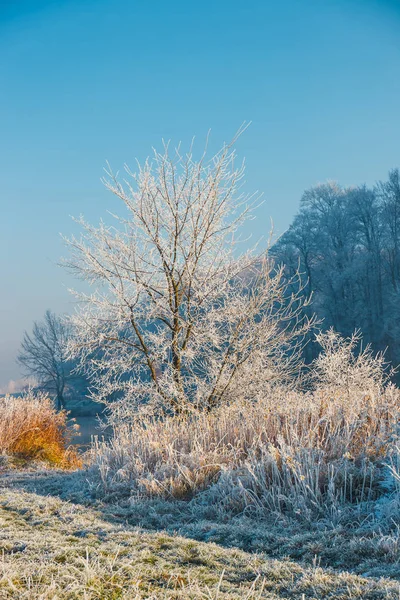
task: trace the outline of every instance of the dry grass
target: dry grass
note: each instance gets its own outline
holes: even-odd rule
[[[273,390],[261,401],[252,404],[228,406],[212,413],[160,420],[147,418],[139,421],[133,426],[120,426],[112,443],[97,443],[93,450],[93,458],[106,493],[127,493],[139,498],[143,496],[188,499],[205,490],[214,489],[214,500],[237,512],[250,509],[297,513],[307,518],[347,502],[353,503],[375,499],[381,492],[382,478],[390,475],[384,465],[391,452],[395,452],[394,440],[400,418],[400,392],[390,386],[373,394],[353,393],[350,397],[335,389],[322,388],[310,393]]]
[[[6,396],[0,399],[0,454],[26,461],[37,460],[45,461],[51,464],[67,468],[80,467],[80,459],[73,449],[69,447],[70,440],[75,431],[74,426],[68,426],[68,416],[65,411],[57,412],[50,398],[42,395],[35,396],[30,394],[23,397]]]
[[[321,600],[325,599],[394,600],[399,598],[399,583],[392,580],[358,576],[347,572],[337,572],[314,565],[306,567],[287,560],[272,560],[261,554],[251,554],[235,549],[224,549],[213,543],[203,543],[161,533],[151,533],[113,521],[92,508],[72,504],[58,499],[5,488],[0,494],[0,546],[3,554],[0,564],[0,598],[24,600],[58,600],[175,599],[262,599],[278,600],[284,598]]]

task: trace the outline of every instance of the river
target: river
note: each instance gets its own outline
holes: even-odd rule
[[[102,438],[109,439],[111,436],[111,430],[104,430],[99,427],[99,422],[97,416],[91,415],[93,416],[78,416],[74,418],[75,422],[79,425],[79,431],[80,435],[73,438],[71,441],[72,444],[79,446],[83,449],[85,449],[89,447],[93,436],[98,436],[100,440]]]

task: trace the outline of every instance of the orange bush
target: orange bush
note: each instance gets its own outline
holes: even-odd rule
[[[27,460],[43,460],[63,468],[72,468],[80,466],[80,460],[75,450],[68,447],[72,437],[76,432],[77,426],[68,426],[68,415],[66,411],[56,411],[50,398],[44,395],[28,395],[21,397],[6,396],[0,399],[0,452],[10,456],[15,456]]]

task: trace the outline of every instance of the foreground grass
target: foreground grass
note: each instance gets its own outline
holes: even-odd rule
[[[328,598],[343,599],[399,599],[399,582],[388,579],[378,579],[320,568],[316,565],[307,567],[288,560],[270,560],[263,554],[247,553],[238,549],[223,548],[213,543],[200,542],[162,533],[152,533],[112,519],[110,515],[92,507],[75,504],[65,500],[15,488],[3,487],[0,492],[0,547],[2,551],[0,566],[0,598],[37,599],[105,599],[219,598],[322,599]]]

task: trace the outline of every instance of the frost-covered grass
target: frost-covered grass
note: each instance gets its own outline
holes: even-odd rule
[[[320,566],[317,550],[318,541],[323,544],[323,537],[314,536],[315,559],[310,563],[297,563],[287,559],[272,559],[262,552],[249,553],[236,548],[226,548],[210,541],[206,543],[167,533],[146,531],[129,523],[129,515],[135,515],[135,508],[108,506],[98,503],[95,507],[71,502],[67,498],[84,501],[84,474],[47,473],[4,477],[0,497],[0,542],[2,550],[0,565],[0,598],[39,600],[72,599],[198,598],[221,599],[247,598],[340,599],[399,599],[399,581],[357,575],[346,570],[336,571]],[[179,502],[174,509],[164,501],[157,505],[147,504],[147,513],[164,512],[160,517],[167,521],[177,519],[177,515],[167,515],[172,508],[179,514]],[[293,539],[293,545],[304,543],[306,537]],[[239,537],[247,530],[244,522],[241,530],[235,530]],[[274,536],[274,530],[265,530],[265,538]],[[261,535],[264,524],[253,523]],[[65,497],[47,496],[50,491]],[[139,510],[144,518],[144,505]],[[35,486],[42,495],[34,493]]]
[[[1,550],[0,598],[64,599],[169,598],[272,598],[400,599],[400,449],[399,442],[400,392],[381,378],[381,365],[365,354],[362,361],[340,357],[335,349],[326,366],[320,361],[318,386],[307,392],[273,388],[255,402],[231,403],[211,412],[200,412],[168,417],[148,416],[116,427],[114,440],[96,443],[84,458],[85,468],[71,472],[46,469],[4,470],[0,483]]]
[[[387,486],[396,489],[396,482],[387,466],[398,454],[396,439],[400,414],[400,391],[390,386],[368,394],[355,390],[348,394],[341,389],[321,388],[309,393],[275,389],[255,403],[236,403],[213,412],[161,419],[143,418],[131,426],[120,426],[110,443],[98,443],[92,450],[92,476],[107,497],[186,499],[201,495],[203,503],[218,503],[222,513],[237,515],[243,512],[261,517],[266,514],[290,515],[307,522],[322,518],[337,520],[346,506],[375,500],[387,492]]]

